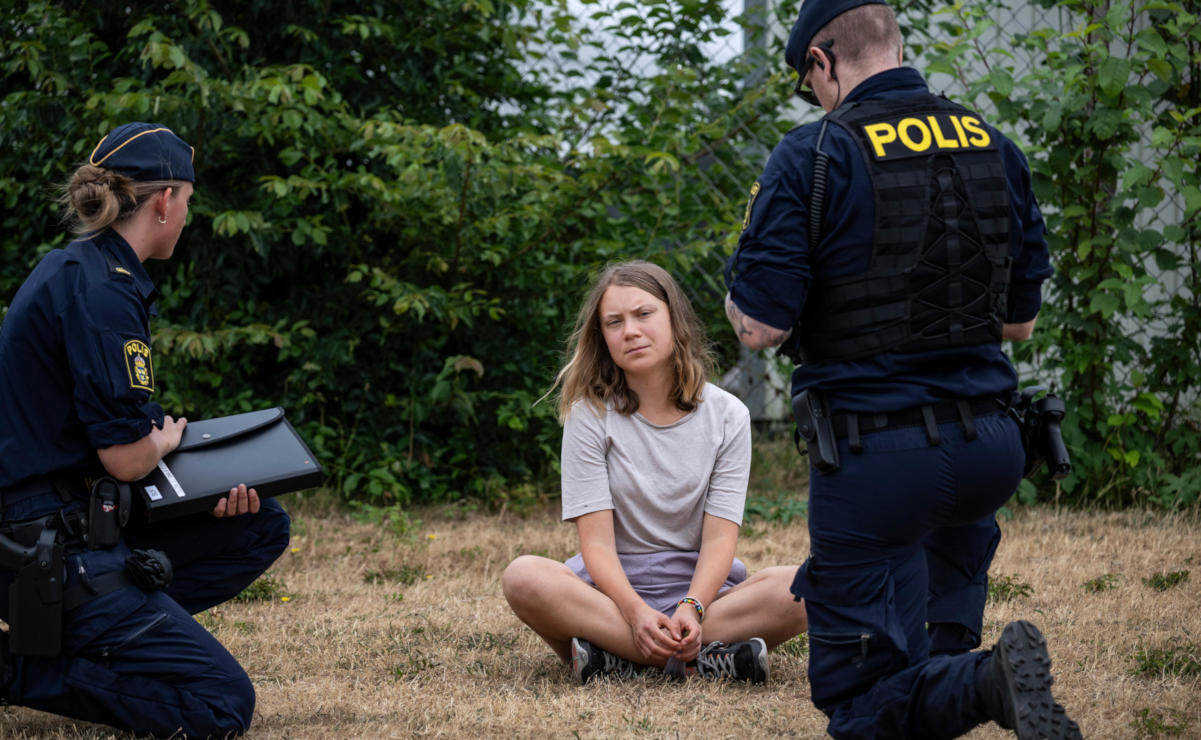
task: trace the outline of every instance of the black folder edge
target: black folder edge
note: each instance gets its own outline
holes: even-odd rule
[[[173,452],[184,452],[227,441],[231,439],[251,433],[261,428],[274,423],[286,415],[282,406],[264,410],[200,421],[185,427],[180,444]],[[240,425],[235,422],[244,417],[254,417],[253,421]],[[307,446],[300,440],[307,453]]]
[[[253,482],[244,481],[249,488],[254,488],[261,499],[321,486],[324,482],[324,469],[303,439],[286,419],[284,410],[280,407],[268,410],[277,412],[264,421],[251,424],[235,433],[222,435],[218,441],[225,441],[260,430],[269,424],[282,423],[312,463],[313,470],[298,476],[278,476]],[[153,507],[146,486],[156,472],[164,472],[164,477],[171,478],[169,459],[178,452],[185,451],[177,449],[162,459],[151,473],[133,484],[139,495],[147,522],[152,523],[197,513],[211,511],[221,497],[228,494],[228,490],[186,497],[173,502],[170,506]],[[206,421],[216,421],[265,412],[251,412],[229,417],[219,417],[195,423],[202,427]],[[209,439],[188,449],[195,449],[215,443]]]

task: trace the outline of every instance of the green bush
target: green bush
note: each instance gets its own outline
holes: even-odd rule
[[[50,202],[54,188],[113,125],[140,118],[169,124],[197,148],[197,197],[174,261],[148,265],[163,295],[154,332],[160,403],[171,413],[197,418],[282,404],[345,496],[366,507],[478,498],[494,504],[518,486],[534,491],[555,473],[559,434],[550,403],[534,403],[548,388],[589,275],[606,261],[643,256],[661,263],[686,284],[728,367],[738,354],[721,311],[721,263],[736,241],[748,187],[785,129],[791,76],[782,69],[780,39],[731,63],[712,59],[703,46],[732,32],[720,0],[652,0],[603,13],[596,0],[489,0],[245,2],[190,0],[131,13],[129,3],[59,4],[34,0],[0,19],[0,201],[0,313],[38,258],[67,239]],[[1053,7],[1076,24],[1070,34],[1044,27],[981,47],[995,0],[963,0],[903,19],[912,49],[932,55],[932,69],[960,76],[967,102],[997,112],[991,118],[1027,149],[1057,268],[1033,340],[1014,348],[1072,407],[1063,427],[1075,470],[1059,487],[1045,479],[1023,487],[1024,498],[1184,507],[1200,501],[1201,274],[1196,270],[1201,202],[1201,22],[1175,2],[1064,0]],[[1046,61],[1027,71],[1015,71],[1013,48]],[[783,3],[777,12],[786,29],[795,8]],[[634,51],[648,67],[628,63]]]
[[[1116,505],[1147,502],[1169,508],[1193,506],[1201,493],[1201,410],[1196,389],[1201,388],[1201,273],[1196,270],[1201,233],[1201,23],[1195,5],[1143,0],[1041,0],[1048,18],[1068,18],[1072,30],[1042,27],[1001,39],[995,48],[985,48],[980,37],[995,24],[996,4],[991,0],[962,0],[935,15],[941,41],[932,45],[933,70],[957,76],[967,88],[965,103],[996,111],[993,121],[1022,141],[1033,169],[1033,185],[1045,213],[1056,274],[1047,286],[1034,340],[1015,347],[1016,360],[1041,366],[1037,380],[1050,381],[1070,405],[1063,431],[1075,468],[1059,490],[1048,480],[1026,489],[1030,499],[1038,497]],[[1015,70],[1013,48],[1041,62],[1028,70]],[[985,71],[973,77],[972,65]]]
[[[741,213],[712,183],[735,183],[739,197],[754,175],[714,158],[715,147],[737,147],[756,133],[773,142],[781,130],[773,115],[751,115],[778,105],[760,90],[742,94],[748,64],[717,65],[700,54],[698,44],[724,33],[722,2],[648,3],[643,12],[594,19],[610,25],[622,43],[644,47],[655,65],[640,75],[609,53],[559,1],[367,2],[301,0],[289,3],[189,0],[131,14],[128,4],[102,1],[79,5],[33,2],[0,20],[0,66],[6,91],[0,105],[0,198],[5,202],[0,240],[0,301],[8,300],[39,257],[66,240],[48,196],[107,130],[130,119],[167,123],[196,147],[197,190],[190,221],[172,261],[147,265],[162,293],[154,334],[159,400],[169,413],[198,418],[282,404],[344,495],[372,507],[502,496],[504,488],[543,481],[555,471],[559,434],[552,403],[534,404],[549,385],[590,274],[609,260],[645,256],[718,288],[720,260]],[[588,48],[588,77],[544,58],[551,48],[568,58]],[[720,299],[700,307],[712,324],[721,320]]]

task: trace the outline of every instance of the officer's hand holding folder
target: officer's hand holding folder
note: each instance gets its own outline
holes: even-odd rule
[[[322,485],[323,469],[285,417],[283,408],[276,408],[192,422],[185,427],[179,447],[160,461],[156,469],[133,486],[144,503],[148,521],[153,522],[199,512],[211,511],[221,497],[228,495],[230,489],[242,483],[256,490],[260,497],[268,497]]]

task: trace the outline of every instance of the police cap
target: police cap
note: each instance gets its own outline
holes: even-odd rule
[[[168,128],[156,123],[133,122],[115,128],[102,138],[89,157],[89,164],[119,173],[138,181],[182,180],[195,183],[193,164],[194,149]]]
[[[786,47],[785,56],[786,64],[799,71],[805,59],[812,40],[822,28],[839,15],[858,7],[870,4],[887,4],[886,0],[804,0],[798,17],[793,27]]]

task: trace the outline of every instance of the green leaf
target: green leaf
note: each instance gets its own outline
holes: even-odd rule
[[[1145,309],[1146,303],[1143,297],[1142,287],[1135,283],[1126,283],[1123,287],[1123,297],[1127,308],[1136,313],[1141,313],[1141,309]]]
[[[1175,137],[1173,132],[1169,129],[1162,126],[1157,126],[1152,130],[1151,142],[1153,147],[1160,148],[1168,148],[1174,141]]]
[[[1150,53],[1152,59],[1158,59],[1166,56],[1168,51],[1166,43],[1159,33],[1156,27],[1152,26],[1144,29],[1137,34],[1136,38],[1140,47]]]
[[[1170,82],[1176,77],[1176,68],[1163,58],[1156,57],[1148,59],[1145,62],[1148,68],[1160,82]]]
[[[1130,75],[1130,62],[1122,57],[1110,56],[1103,61],[1098,71],[1098,81],[1103,92],[1110,96],[1117,96],[1125,89]]]
[[[1158,419],[1161,415],[1164,408],[1164,403],[1157,396],[1147,393],[1141,393],[1134,399],[1133,404],[1136,408],[1145,413],[1152,419]]]
[[[1128,21],[1129,12],[1126,5],[1121,2],[1115,2],[1109,8],[1105,18],[1105,25],[1112,31],[1116,33],[1123,32]]]
[[[1090,118],[1090,127],[1099,139],[1106,140],[1114,136],[1122,122],[1123,116],[1122,111],[1106,108],[1098,111]]]
[[[1012,77],[1008,71],[1000,67],[993,67],[990,73],[990,80],[994,89],[1002,97],[1007,98],[1011,95],[1014,86],[1014,82]]]
[[[1054,102],[1048,106],[1041,123],[1043,129],[1047,131],[1053,131],[1059,128],[1062,120],[1063,107],[1060,103]]]
[[[1160,163],[1166,177],[1173,184],[1181,183],[1184,179],[1184,169],[1185,163],[1182,158],[1175,156],[1167,156]]]
[[[1195,185],[1189,185],[1180,188],[1180,192],[1183,196],[1185,201],[1185,218],[1190,218],[1201,211],[1201,190]]]
[[[1116,312],[1120,304],[1120,299],[1115,295],[1108,293],[1097,292],[1092,295],[1089,305],[1089,313],[1099,313],[1105,318],[1109,318]]]
[[[1135,186],[1144,184],[1149,180],[1153,173],[1152,169],[1140,163],[1136,163],[1130,167],[1122,177],[1122,186],[1126,189],[1130,189]]]

